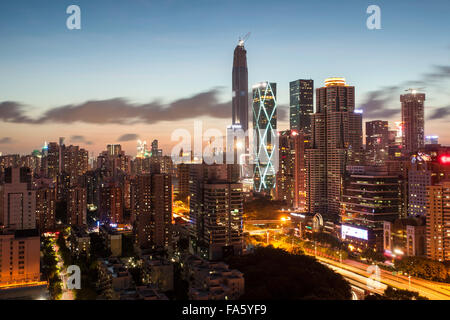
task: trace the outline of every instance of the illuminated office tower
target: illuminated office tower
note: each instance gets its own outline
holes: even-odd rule
[[[389,173],[386,167],[378,166],[355,166],[359,170],[354,172],[350,171],[344,183],[344,190],[341,205],[341,218],[342,226],[347,226],[349,230],[363,230],[367,235],[366,239],[350,236],[346,237],[346,242],[351,242],[354,246],[363,250],[368,247],[376,250],[380,252],[383,250],[383,229],[384,225],[383,221],[393,221],[401,216],[401,180],[399,175]]]
[[[281,131],[279,137],[279,169],[276,175],[277,179],[276,184],[276,199],[284,201],[289,207],[304,211],[306,203],[305,156],[305,135],[294,130]]]
[[[2,198],[1,204],[2,202],[3,207],[0,211],[4,214],[0,218],[0,224],[3,224],[7,229],[14,230],[36,229],[36,205],[35,190],[32,189],[31,181],[31,170],[26,167],[16,167],[14,168],[10,167],[5,169],[4,184],[0,186],[0,194]]]
[[[355,109],[355,91],[353,86],[348,86],[343,78],[330,78],[325,80],[325,86],[316,90],[316,111],[312,116],[312,136],[310,149],[306,149],[307,195],[307,207],[310,212],[315,213],[329,214],[334,217],[338,216],[342,192],[342,183],[346,165],[351,164],[360,164],[362,153],[362,114]]]
[[[438,185],[427,187],[427,216],[426,220],[427,246],[427,257],[430,259],[444,262],[450,260],[450,182],[446,181]]]
[[[311,134],[311,116],[314,112],[313,100],[314,80],[304,80],[300,79],[295,81],[290,82],[290,129],[300,131],[307,135]]]
[[[416,92],[414,89],[411,93],[401,95],[400,99],[402,106],[401,111],[402,115],[403,133],[403,151],[406,156],[416,153],[420,149],[424,147],[424,108],[425,94]]]
[[[253,129],[254,133],[253,140],[255,156],[254,161],[254,189],[256,192],[269,193],[274,189],[276,182],[276,173],[278,165],[278,153],[277,140],[278,136],[277,129],[277,112],[276,89],[276,83],[262,82],[253,87]]]
[[[388,122],[389,121],[375,120],[373,121],[366,122],[366,154],[367,164],[376,165],[382,165],[388,158],[389,138],[390,136]]]

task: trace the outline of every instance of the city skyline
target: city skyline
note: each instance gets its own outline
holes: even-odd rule
[[[266,4],[278,24],[272,28],[258,25],[246,19],[230,22],[223,19],[237,4],[233,1],[192,8],[175,0],[154,4],[144,1],[132,3],[126,10],[137,19],[120,26],[112,25],[111,19],[126,19],[120,14],[121,4],[79,2],[82,14],[82,30],[66,30],[65,4],[56,5],[50,1],[43,6],[30,3],[0,5],[6,16],[1,23],[1,34],[5,40],[5,50],[0,65],[4,71],[0,84],[2,88],[1,109],[0,152],[25,154],[42,147],[44,141],[57,141],[60,135],[66,137],[66,144],[80,145],[96,155],[109,143],[121,143],[128,154],[135,154],[137,139],[148,140],[157,138],[166,154],[176,142],[170,142],[170,134],[174,128],[184,128],[192,131],[194,119],[203,119],[205,128],[212,125],[225,131],[231,117],[231,79],[230,74],[234,48],[240,36],[249,31],[251,35],[246,44],[250,86],[266,79],[278,83],[279,131],[289,128],[289,82],[299,79],[313,79],[319,88],[329,76],[342,76],[355,86],[356,109],[364,109],[363,121],[388,119],[391,123],[401,120],[399,96],[410,87],[426,87],[427,100],[425,104],[425,135],[440,135],[440,143],[450,144],[450,135],[444,128],[448,115],[449,95],[446,85],[450,77],[448,55],[450,47],[437,32],[449,22],[441,16],[448,6],[443,0],[437,4],[441,10],[431,10],[422,4],[399,1],[394,4],[382,1],[382,30],[368,30],[365,26],[366,6],[350,1],[333,17],[332,12],[336,5],[327,1],[320,13],[318,5],[289,2]],[[302,32],[296,34],[282,18],[296,11]],[[240,17],[258,15],[262,9],[249,10],[249,4],[242,4],[236,15]],[[190,25],[182,10],[205,19],[200,24]],[[161,31],[168,23],[157,15],[170,13],[178,22]],[[335,37],[344,31],[351,36],[337,44]],[[420,44],[411,51],[408,47],[413,39],[420,39]],[[420,14],[422,20],[433,21],[425,25],[418,25],[416,17]],[[263,45],[266,36],[272,39],[270,47]],[[207,32],[200,27],[208,22],[211,26]],[[316,22],[306,16],[313,11]],[[124,49],[114,46],[119,42],[124,43]],[[30,20],[30,12],[37,16]],[[341,28],[329,29],[336,24]],[[326,49],[331,43],[333,50]],[[182,30],[183,23],[189,27]]]
[[[137,0],[133,1],[42,0],[38,2],[0,3],[2,48],[0,90],[0,300],[164,300],[183,305],[182,316],[212,314],[264,315],[266,304],[239,304],[244,301],[345,300],[450,300],[450,133],[445,127],[450,120],[450,43],[442,30],[449,27],[450,2],[440,1],[431,9],[430,3],[382,0],[375,4],[355,0],[308,2],[290,0],[228,1]],[[193,299],[209,303],[207,308],[184,303]],[[216,310],[215,301],[226,301],[226,308]]]

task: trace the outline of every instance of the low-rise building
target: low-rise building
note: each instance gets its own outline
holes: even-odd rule
[[[103,259],[99,261],[99,279],[97,285],[100,290],[104,292],[111,291],[111,289],[113,293],[111,299],[119,299],[120,293],[122,290],[126,290],[132,288],[133,282],[132,276],[119,259],[112,258],[110,259]]]
[[[223,262],[212,262],[204,260],[194,256],[191,256],[184,260],[183,266],[185,271],[184,274],[185,279],[189,282],[189,299],[196,300],[235,300],[242,296],[245,290],[244,286],[245,282],[243,273],[235,269],[229,269],[229,266]]]
[[[155,285],[160,291],[165,292],[170,291],[174,289],[174,268],[173,263],[165,259],[152,259],[151,255],[146,255],[142,257],[144,265],[146,272],[149,276],[151,284]]]
[[[77,255],[84,254],[88,255],[90,251],[90,237],[85,227],[80,227],[74,226],[71,230],[71,234],[69,238],[70,240],[70,247],[72,254]]]
[[[384,222],[384,238],[383,240],[384,254],[389,257],[398,259],[404,256],[425,256],[426,252],[426,227],[424,218],[411,218],[398,219],[393,222],[387,221]]]
[[[135,288],[137,289],[124,290],[124,291],[120,293],[120,300],[168,300],[167,296],[159,291],[156,287],[149,285],[147,286],[139,286]]]
[[[7,231],[0,233],[0,287],[22,286],[34,284],[35,285],[40,283],[40,240],[39,235],[36,229],[30,230],[23,230]]]

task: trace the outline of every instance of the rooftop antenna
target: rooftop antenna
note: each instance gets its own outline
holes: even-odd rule
[[[239,38],[239,46],[244,46],[245,41],[247,41],[251,34],[251,32],[248,32],[248,33],[244,35],[245,36]]]

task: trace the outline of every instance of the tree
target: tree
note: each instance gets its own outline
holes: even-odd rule
[[[415,276],[429,280],[438,281],[448,281],[448,271],[445,265],[439,262],[430,260],[426,258],[418,257],[405,257],[395,262],[395,266],[397,270],[401,271],[410,275]]]
[[[383,254],[379,252],[375,251],[371,248],[367,248],[361,253],[361,257],[365,258],[370,262],[383,262],[386,260]]]
[[[256,247],[253,253],[242,256],[234,256],[227,260],[231,268],[235,268],[245,274],[245,294],[240,298],[246,300],[262,299],[281,300],[312,299],[332,299],[345,300],[351,298],[351,290],[350,285],[346,282],[342,276],[316,261],[313,257],[302,255],[291,254],[281,249],[276,249],[270,246],[268,247]]]
[[[406,290],[396,289],[390,286],[388,286],[385,290],[383,295],[375,294],[367,296],[365,300],[428,300],[426,297],[420,296],[418,292],[415,292]]]

